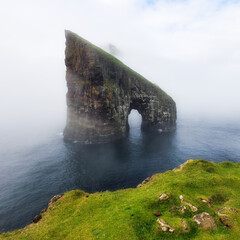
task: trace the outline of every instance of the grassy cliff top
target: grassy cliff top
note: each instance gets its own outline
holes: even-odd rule
[[[201,160],[191,160],[177,169],[163,173],[154,175],[147,183],[138,188],[121,190],[110,192],[98,192],[93,194],[89,194],[80,190],[76,190],[65,193],[58,201],[50,205],[47,211],[42,214],[42,218],[38,223],[33,223],[22,229],[0,235],[0,239],[84,239],[109,239],[113,240],[118,239],[124,240],[175,239],[240,239],[240,164],[236,163],[224,162],[218,164]],[[199,226],[194,222],[193,216],[203,212],[207,212],[213,217],[216,224],[216,228],[209,230]],[[168,223],[171,228],[174,228],[174,232],[165,232],[161,231],[160,226],[156,219],[162,219]],[[160,201],[159,197],[164,192],[168,199]],[[185,206],[184,214],[178,207]],[[182,195],[184,199],[182,202],[179,197]],[[185,227],[183,227],[183,222],[185,222]],[[161,216],[154,216],[161,214]]]

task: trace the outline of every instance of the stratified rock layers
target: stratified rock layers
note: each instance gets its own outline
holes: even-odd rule
[[[175,130],[176,124],[176,106],[174,101],[162,90],[129,68],[117,59],[70,31],[65,31],[66,41],[65,57],[66,71],[66,77],[68,90],[67,95],[67,124],[63,134],[66,141],[76,141],[90,144],[110,142],[123,137],[127,134],[129,128],[128,123],[128,115],[132,109],[137,109],[142,116],[142,130],[159,130],[165,132]]]

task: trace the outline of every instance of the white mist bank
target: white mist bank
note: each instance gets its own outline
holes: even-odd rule
[[[174,99],[177,105],[178,118],[192,118],[226,122],[240,122],[240,92],[240,70],[239,66],[240,46],[240,1],[200,0],[174,1],[115,0],[65,1],[22,1],[10,0],[1,4],[0,15],[1,38],[0,55],[1,76],[0,81],[0,106],[1,112],[0,131],[14,129],[37,129],[46,128],[65,121],[66,115],[66,103],[65,98],[66,90],[64,56],[64,29],[70,29],[95,44],[108,50],[110,44],[119,50],[117,57],[130,67],[158,85]]]

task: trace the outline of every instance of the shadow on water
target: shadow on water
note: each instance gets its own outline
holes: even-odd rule
[[[81,188],[89,192],[108,190],[113,190],[128,187],[134,187],[141,181],[152,173],[152,168],[158,167],[155,171],[159,170],[159,165],[164,170],[168,169],[172,166],[167,160],[168,150],[171,148],[174,134],[151,134],[143,133],[139,136],[130,133],[128,138],[111,143],[102,145],[91,145],[85,146],[77,144],[65,144],[67,155],[66,160],[67,162],[66,167],[68,172],[73,178],[73,185],[77,188]]]

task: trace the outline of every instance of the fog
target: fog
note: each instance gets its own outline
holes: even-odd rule
[[[65,96],[66,92],[64,54],[65,43],[64,28],[75,32],[95,44],[107,50],[111,50],[113,46],[118,58],[133,69],[161,87],[165,91],[174,98],[177,104],[179,118],[191,117],[205,119],[229,121],[239,119],[240,113],[239,103],[240,99],[239,91],[240,87],[240,1],[206,0],[154,0],[120,0],[56,1],[10,0],[1,2],[0,13],[1,42],[0,51],[1,80],[0,85],[0,107],[1,111],[0,130],[11,129],[14,134],[19,133],[25,135],[29,132],[43,131],[57,125],[61,130],[65,124],[66,112],[66,105]]]

